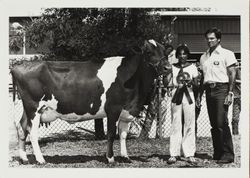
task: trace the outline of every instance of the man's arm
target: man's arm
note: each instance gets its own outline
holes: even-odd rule
[[[204,77],[202,72],[200,70],[200,75],[199,73],[200,77],[200,81],[198,83],[198,79],[196,80],[197,84],[196,87],[197,85],[196,91],[197,93],[196,96],[197,94],[196,99],[196,105],[199,109],[201,106],[201,98],[204,91],[203,80],[204,82]]]
[[[236,65],[234,64],[231,65],[227,67],[227,71],[229,79],[229,87],[228,85],[229,92],[232,92],[233,90],[235,80],[236,74],[236,68],[235,70]]]
[[[227,67],[227,72],[229,79],[228,91],[229,91],[227,96],[225,100],[225,104],[230,105],[232,103],[233,99],[233,90],[236,74],[236,68],[235,70],[236,64],[233,64]]]

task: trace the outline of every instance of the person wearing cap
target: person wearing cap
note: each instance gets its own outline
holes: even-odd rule
[[[200,102],[195,100],[194,96],[193,89],[198,86],[198,80],[197,82],[198,72],[197,67],[193,64],[187,62],[190,53],[189,48],[183,44],[178,46],[176,50],[176,58],[178,59],[178,63],[172,65],[172,83],[173,87],[172,94],[172,101],[171,105],[172,115],[170,135],[170,157],[167,163],[172,164],[174,163],[180,158],[182,150],[184,156],[189,163],[195,164],[196,160],[194,157],[196,149],[195,132],[195,104],[200,105]],[[182,116],[184,116],[184,124],[182,124]]]
[[[206,93],[206,99],[207,109],[211,127],[211,131],[213,146],[213,159],[219,163],[224,164],[234,162],[234,151],[231,132],[230,131],[228,120],[228,106],[232,103],[233,99],[233,88],[235,77],[235,65],[237,61],[233,52],[221,46],[221,37],[222,35],[220,30],[216,28],[211,28],[204,33],[209,49],[205,52],[203,54],[200,59],[201,69],[203,73],[203,82],[201,82],[201,90],[205,89]]]

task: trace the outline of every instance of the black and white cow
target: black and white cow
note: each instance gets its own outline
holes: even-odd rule
[[[25,62],[20,65],[16,65],[11,71],[14,83],[17,87],[23,103],[24,111],[21,119],[16,123],[18,135],[20,159],[27,164],[28,160],[26,154],[25,141],[28,134],[30,134],[30,138],[36,159],[38,163],[46,163],[40,149],[38,142],[38,128],[40,123],[52,122],[57,119],[61,119],[72,123],[99,118],[107,117],[107,137],[108,139],[106,157],[109,163],[114,162],[113,145],[116,133],[116,123],[118,120],[118,129],[120,137],[121,154],[125,159],[129,160],[126,145],[126,138],[130,122],[134,120],[141,110],[149,95],[153,81],[158,75],[166,71],[164,65],[167,61],[164,55],[164,46],[152,40],[147,40],[142,48],[142,52],[129,57],[110,57],[99,63],[91,61],[83,62]]]

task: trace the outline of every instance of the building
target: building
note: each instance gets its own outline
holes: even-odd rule
[[[183,43],[187,44],[190,49],[191,53],[191,59],[199,59],[200,55],[207,49],[207,45],[205,41],[204,34],[206,30],[212,27],[216,27],[222,30],[222,37],[221,42],[222,46],[233,51],[237,59],[240,60],[241,58],[241,50],[240,43],[241,45],[240,38],[241,38],[240,31],[240,16],[224,16],[198,15],[176,15],[172,16],[166,15],[162,15],[162,19],[167,26],[171,26],[171,33],[173,33],[174,37],[172,44],[176,48],[179,44]]]

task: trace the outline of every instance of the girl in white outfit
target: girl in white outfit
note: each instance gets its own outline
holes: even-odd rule
[[[178,60],[177,64],[172,65],[173,84],[172,97],[172,117],[170,137],[170,157],[168,160],[169,164],[175,163],[181,155],[181,149],[188,162],[192,163],[196,163],[194,156],[196,150],[195,139],[195,103],[199,108],[200,104],[199,98],[195,100],[193,91],[194,87],[198,87],[198,80],[197,82],[198,72],[197,67],[193,64],[187,62],[188,57],[190,52],[186,45],[180,45],[176,50],[176,57]],[[182,124],[182,112],[184,116],[184,124]],[[182,130],[182,125],[183,127],[183,133]]]

